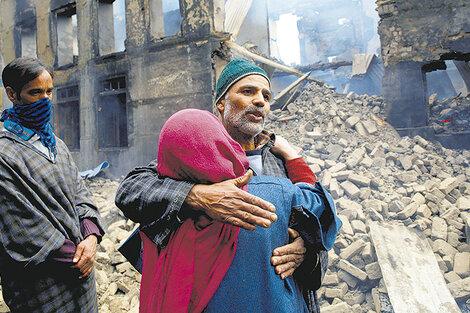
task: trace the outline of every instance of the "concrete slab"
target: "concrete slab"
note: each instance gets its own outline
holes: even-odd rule
[[[382,223],[380,224],[373,222],[370,226],[370,233],[377,255],[378,260],[394,311],[398,313],[457,313],[461,312],[447,287],[430,246],[427,241],[420,238],[414,231],[403,226]]]

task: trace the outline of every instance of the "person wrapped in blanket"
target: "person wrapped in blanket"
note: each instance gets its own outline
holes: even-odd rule
[[[3,296],[12,313],[80,313],[89,313],[98,312],[98,307],[94,274],[94,257],[97,244],[105,233],[100,223],[100,215],[92,199],[65,143],[54,134],[50,121],[52,115],[53,73],[52,68],[35,58],[16,58],[3,69],[2,76],[6,94],[14,106],[3,111],[0,120],[4,124],[0,136],[0,272]]]
[[[143,251],[143,267],[140,296],[140,312],[290,312],[294,313],[309,312],[302,291],[292,275],[281,280],[270,265],[272,250],[289,242],[288,228],[291,215],[296,216],[297,225],[289,225],[303,235],[317,234],[313,244],[324,250],[331,249],[342,224],[336,215],[333,200],[320,183],[316,182],[314,175],[304,161],[290,170],[297,183],[293,184],[289,179],[259,175],[252,178],[247,187],[248,192],[270,202],[275,206],[277,219],[268,227],[249,230],[212,220],[204,214],[195,214],[184,222],[180,228],[172,234],[166,247],[160,250],[142,231]],[[251,167],[248,158],[239,143],[233,140],[217,117],[210,112],[194,109],[186,109],[176,113],[167,120],[160,132],[157,161],[159,174],[175,179],[210,184],[242,176]]]

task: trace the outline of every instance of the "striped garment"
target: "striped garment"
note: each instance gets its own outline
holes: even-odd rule
[[[186,198],[194,183],[159,177],[157,171],[157,163],[155,159],[147,167],[137,167],[128,174],[121,183],[116,194],[116,204],[126,217],[141,224],[140,229],[155,243],[160,247],[165,247],[171,235],[184,221],[184,213],[180,211]],[[296,278],[303,287],[305,299],[310,313],[319,313],[320,309],[316,293],[326,272],[328,263],[328,255],[326,251],[318,251],[314,249],[307,249],[306,261],[295,272]],[[255,140],[256,149],[263,149],[263,175],[287,178],[286,170],[282,161],[269,151],[274,139],[274,135],[264,130]]]
[[[54,161],[29,143],[6,130],[0,133],[0,204],[2,209],[0,215],[0,226],[2,230],[0,238],[0,273],[4,299],[12,312],[38,312],[89,313],[98,311],[94,275],[78,280],[79,273],[68,264],[52,261],[49,255],[59,249],[67,238],[76,245],[83,239],[80,229],[80,221],[85,218],[90,219],[104,232],[99,222],[99,213],[91,200],[91,196],[78,172],[66,145],[57,137],[57,155]]]

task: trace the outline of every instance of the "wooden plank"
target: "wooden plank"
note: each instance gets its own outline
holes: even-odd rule
[[[304,76],[304,73],[300,71],[290,67],[283,65],[261,56],[251,52],[235,43],[231,41],[225,41],[226,46],[235,51],[245,56],[252,58],[252,59],[271,66],[277,69],[291,74],[300,77]],[[321,80],[310,77],[306,77],[310,82],[314,82],[319,85],[323,85],[325,83]]]
[[[228,0],[225,4],[225,22],[224,27],[225,31],[232,34],[232,39],[234,42],[237,38],[242,25],[247,14],[252,4],[252,0]]]
[[[278,94],[273,100],[274,102],[278,100],[278,99],[282,97],[286,94],[292,89],[305,80],[310,74],[310,72],[307,73],[292,83]]]
[[[447,287],[431,248],[426,240],[420,238],[415,231],[403,226],[384,223],[380,225],[373,221],[370,225],[370,233],[375,249],[386,287],[395,313],[461,313],[455,301]]]

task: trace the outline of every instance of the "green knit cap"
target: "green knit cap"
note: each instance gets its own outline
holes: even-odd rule
[[[239,80],[249,75],[256,74],[265,77],[268,81],[270,85],[271,83],[265,71],[259,67],[248,61],[240,59],[235,59],[226,64],[221,72],[219,77],[217,81],[216,90],[216,99],[215,103],[217,103],[220,99],[228,90],[231,86]]]

